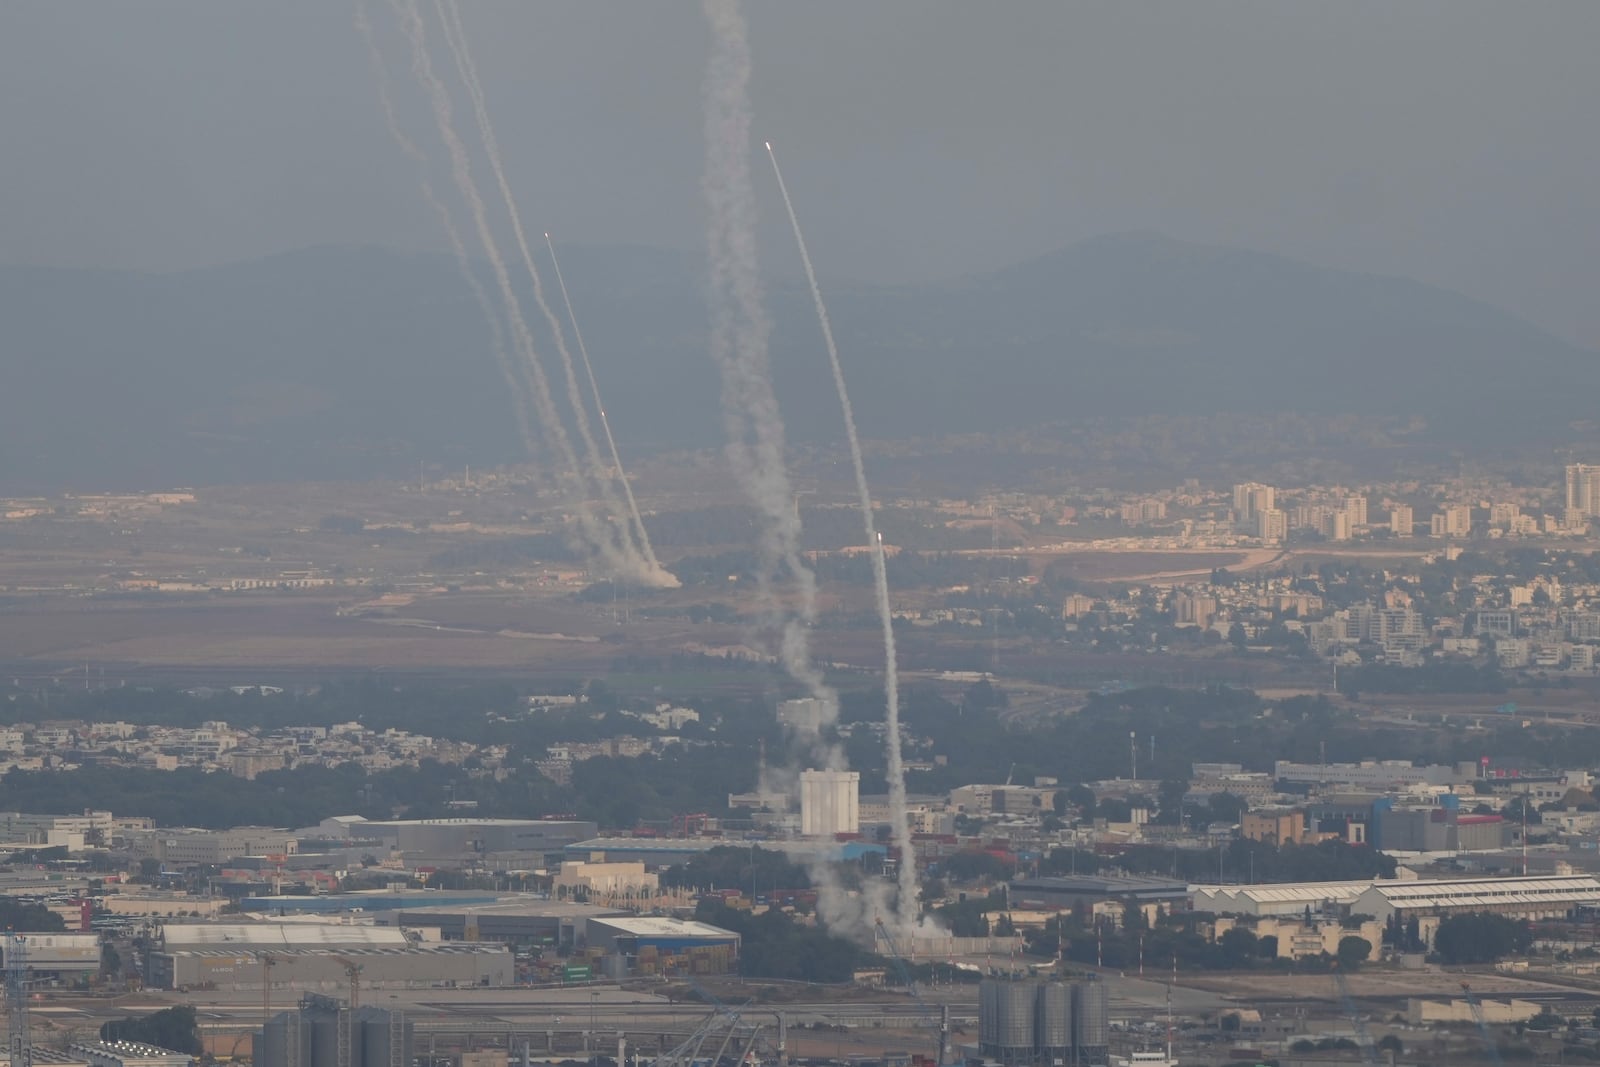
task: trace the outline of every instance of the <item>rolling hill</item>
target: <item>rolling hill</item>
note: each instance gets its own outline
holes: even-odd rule
[[[877,438],[1001,429],[1086,416],[1288,410],[1316,414],[1421,415],[1439,438],[1479,445],[1560,435],[1568,420],[1587,418],[1600,358],[1477,301],[1408,280],[1329,270],[1266,254],[1126,233],[1090,240],[1030,262],[937,285],[828,287],[828,296],[864,436]],[[174,275],[0,267],[0,492],[358,477],[414,471],[418,462],[490,464],[520,457],[511,409],[476,306],[449,259],[366,248],[323,248]],[[572,247],[562,260],[617,433],[627,452],[717,444],[719,383],[705,351],[704,268],[693,255],[653,249]],[[774,374],[793,440],[837,440],[839,419],[809,302],[797,287],[778,284],[772,292]]]

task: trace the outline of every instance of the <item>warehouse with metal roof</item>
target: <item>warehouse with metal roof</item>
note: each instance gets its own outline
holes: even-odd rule
[[[1352,913],[1369,915],[1386,922],[1397,917],[1402,921],[1416,917],[1485,912],[1520,918],[1561,918],[1579,907],[1600,905],[1600,881],[1589,875],[1400,881],[1374,882],[1351,903]]]
[[[506,945],[473,942],[417,943],[400,928],[345,924],[259,922],[223,924],[173,924],[162,929],[155,947],[145,955],[145,984],[162,989],[261,989],[264,982],[293,996],[304,992],[341,993],[348,989],[352,967],[365,988],[424,988],[510,985],[513,979],[513,959]]]
[[[1190,887],[1194,910],[1224,915],[1289,917],[1303,915],[1308,907],[1314,912],[1350,907],[1362,893],[1375,884],[1373,879],[1354,881],[1307,882],[1247,885],[1196,885]]]

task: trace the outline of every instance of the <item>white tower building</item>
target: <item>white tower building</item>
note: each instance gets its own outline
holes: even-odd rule
[[[830,837],[840,833],[859,833],[859,772],[849,771],[807,770],[801,773],[801,832],[803,836]]]

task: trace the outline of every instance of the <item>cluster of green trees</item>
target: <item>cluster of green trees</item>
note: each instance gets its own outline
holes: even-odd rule
[[[1443,962],[1451,965],[1492,963],[1507,956],[1527,952],[1532,946],[1532,930],[1527,922],[1489,913],[1472,913],[1451,916],[1442,920],[1434,938],[1434,950]]]
[[[138,1042],[189,1054],[199,1058],[203,1053],[195,1009],[190,1006],[176,1006],[143,1017],[112,1020],[102,1025],[100,1034],[101,1040]]]
[[[1419,694],[1426,693],[1503,693],[1507,688],[1507,681],[1495,665],[1475,666],[1469,663],[1430,662],[1418,667],[1403,667],[1387,664],[1368,664],[1339,671],[1338,692],[1357,698],[1362,692]]]
[[[0,896],[0,929],[21,932],[57,932],[67,930],[62,918],[42,904],[29,902],[25,903],[18,902],[15,898]]]
[[[354,766],[269,772],[250,782],[187,771],[172,773],[106,766],[79,772],[12,772],[0,781],[0,808],[67,813],[89,805],[151,816],[164,823],[308,825],[334,813],[444,815],[450,800],[474,800],[483,815],[525,816],[571,811],[619,829],[666,820],[679,811],[727,812],[727,795],[755,785],[757,744],[779,761],[788,743],[763,699],[722,694],[691,698],[703,719],[679,731],[690,744],[640,759],[591,759],[576,766],[571,786],[557,786],[532,766],[556,743],[656,731],[621,712],[628,700],[608,686],[576,680],[550,689],[586,692],[587,704],[529,715],[523,691],[509,684],[403,684],[364,678],[300,695],[221,694],[206,700],[173,691],[119,689],[96,693],[12,693],[0,705],[0,723],[65,718],[193,725],[215,718],[258,729],[359,720],[375,730],[390,728],[509,748],[504,774],[492,775],[472,759],[460,767],[431,764],[367,775]],[[1487,749],[1544,763],[1600,761],[1600,732],[1547,723],[1490,722],[1487,734],[1416,730],[1360,722],[1346,703],[1306,697],[1270,702],[1233,685],[1190,689],[1151,687],[1093,694],[1078,714],[1034,720],[1009,717],[1004,690],[982,681],[956,697],[909,685],[901,694],[910,752],[928,762],[908,783],[915,791],[940,792],[973,781],[1027,780],[1045,774],[1072,784],[1095,780],[1127,765],[1129,732],[1158,741],[1154,759],[1140,759],[1140,775],[1164,781],[1158,796],[1143,799],[1164,823],[1233,820],[1239,811],[1237,798],[1220,796],[1200,807],[1183,804],[1192,761],[1230,761],[1260,771],[1279,758],[1349,760],[1381,751],[1421,762],[1457,762]],[[1222,854],[1224,878],[1244,880],[1362,877],[1385,873],[1383,859],[1365,850],[1283,851],[1236,842]],[[1214,878],[1218,853],[1136,849],[1118,863],[1144,872]],[[874,730],[852,729],[838,740],[869,793],[886,789],[882,737]],[[882,690],[848,686],[842,693],[841,725],[882,721]],[[1106,802],[1098,812],[1091,793],[1078,786],[1052,817],[1126,817],[1120,803]],[[1089,871],[1092,857],[1067,855],[1068,862]]]
[[[810,876],[804,867],[791,861],[785,853],[756,847],[729,847],[714,848],[661,872],[660,881],[664,887],[702,890],[737,889],[745,895],[778,889],[805,889],[811,886]]]
[[[740,934],[740,973],[747,977],[834,983],[849,982],[855,969],[876,958],[852,942],[829,933],[823,926],[799,922],[781,910],[771,909],[759,915],[729,907],[716,898],[705,898],[696,908],[696,919]]]

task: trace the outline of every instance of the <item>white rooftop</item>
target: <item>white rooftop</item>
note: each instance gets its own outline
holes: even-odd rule
[[[656,916],[591,919],[590,922],[616,930],[630,936],[649,937],[664,937],[725,938],[738,937],[734,932],[698,921]]]

